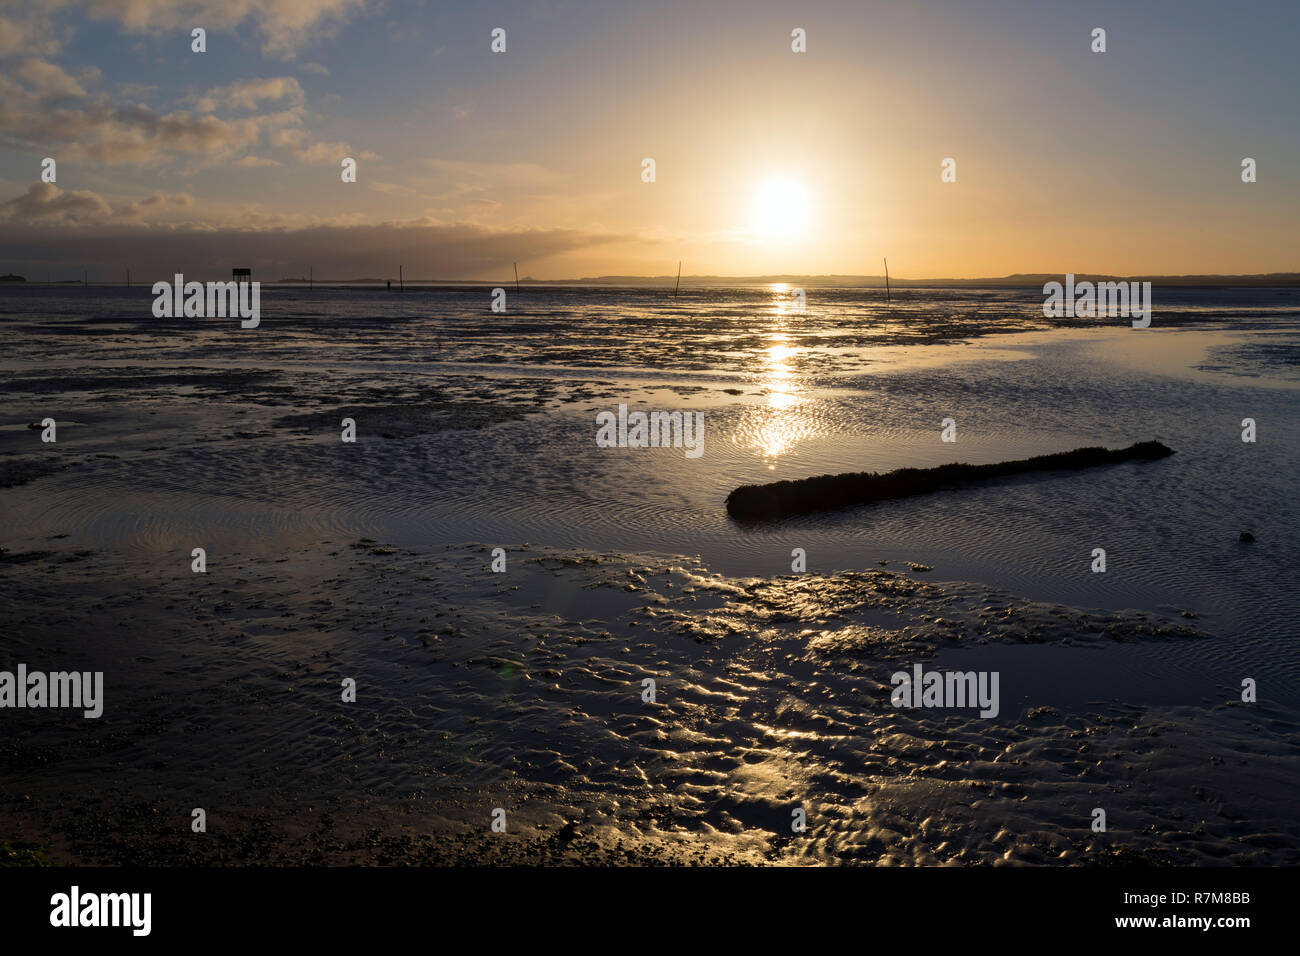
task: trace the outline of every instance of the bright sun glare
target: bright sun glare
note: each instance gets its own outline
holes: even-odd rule
[[[808,193],[800,183],[787,179],[773,179],[764,183],[755,196],[752,209],[752,230],[758,238],[770,241],[788,241],[802,237],[807,232],[810,222],[810,207]]]

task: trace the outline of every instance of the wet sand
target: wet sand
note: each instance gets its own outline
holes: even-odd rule
[[[1034,602],[976,585],[929,581],[934,572],[889,569],[757,579],[717,577],[697,563],[645,556],[517,550],[503,575],[489,571],[490,554],[473,544],[420,555],[369,541],[325,542],[283,558],[224,555],[199,582],[142,565],[103,567],[93,554],[18,555],[23,575],[7,573],[3,608],[13,656],[108,673],[108,713],[97,721],[39,711],[13,712],[4,749],[6,834],[51,843],[54,861],[109,863],[741,862],[1277,864],[1295,862],[1298,831],[1288,787],[1297,770],[1294,718],[1273,707],[1233,704],[1229,687],[1191,707],[1098,700],[1074,710],[1045,704],[1036,682],[1004,672],[1000,716],[892,708],[888,675],[951,649],[993,645],[1064,646],[1083,658],[1123,644],[1212,642],[1194,623],[1136,611],[1104,614]],[[52,581],[79,600],[45,612]],[[209,833],[188,833],[189,811],[207,809]],[[809,831],[797,837],[788,829],[794,807],[807,811]],[[1111,832],[1090,833],[1090,812],[1106,808]],[[507,809],[507,834],[488,831],[496,806]],[[343,677],[357,680],[357,702],[339,703]],[[655,704],[641,699],[646,677],[658,683]]]
[[[49,861],[94,863],[1129,864],[1294,864],[1300,856],[1293,790],[1300,764],[1294,619],[1295,447],[1265,443],[1253,474],[1191,409],[1210,400],[1229,432],[1248,406],[1275,431],[1296,408],[1287,355],[1274,348],[1261,366],[1278,382],[1245,381],[1258,340],[1227,345],[1219,331],[1195,354],[1206,368],[1142,378],[1100,361],[1079,378],[1074,333],[991,329],[986,318],[930,324],[923,343],[846,332],[830,353],[811,341],[842,334],[819,318],[748,338],[727,331],[750,307],[712,305],[718,354],[673,351],[660,316],[656,354],[638,369],[635,346],[569,344],[539,362],[506,338],[546,351],[553,326],[442,328],[439,361],[412,362],[408,329],[395,322],[323,336],[314,317],[268,317],[268,335],[233,347],[226,329],[150,329],[144,323],[28,320],[5,375],[6,415],[0,431],[0,666],[105,671],[105,716],[93,721],[69,711],[7,710],[0,759],[0,840],[40,842]],[[1149,466],[1120,465],[1083,487],[1053,478],[1009,490],[747,531],[727,522],[724,495],[734,485],[854,462],[858,469],[942,462],[937,420],[963,394],[960,456],[986,462],[1068,445],[1132,440],[1113,408],[1145,408],[1133,431],[1157,430],[1180,454]],[[590,447],[593,412],[623,402],[705,410],[710,428],[699,468],[672,450],[605,456]],[[894,708],[889,675],[915,665],[1001,671],[1001,713]],[[1087,553],[1099,537],[1113,552],[1107,576],[1087,573]],[[55,447],[26,427],[49,413],[60,422]],[[1241,676],[1260,677],[1260,703],[1239,702]],[[358,420],[357,445],[338,442],[342,417]],[[809,571],[790,573],[792,545],[808,549]],[[207,548],[207,573],[189,570],[193,546]],[[207,810],[208,833],[190,832],[192,808]],[[507,571],[492,573],[492,548],[506,549]],[[492,809],[506,810],[506,833],[490,831]],[[342,679],[357,680],[356,702],[341,701]],[[1095,807],[1106,809],[1108,832],[1091,831]],[[791,831],[793,810],[806,812],[807,831]],[[1237,544],[1248,519],[1261,540]]]

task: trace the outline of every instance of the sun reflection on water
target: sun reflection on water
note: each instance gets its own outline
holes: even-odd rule
[[[760,384],[767,400],[766,406],[760,409],[754,433],[754,443],[767,460],[768,470],[775,470],[775,459],[788,452],[806,432],[806,423],[792,411],[804,401],[793,366],[799,350],[785,330],[787,317],[792,309],[788,283],[772,283],[771,288],[774,325],[768,335],[768,343],[760,355],[762,362]]]

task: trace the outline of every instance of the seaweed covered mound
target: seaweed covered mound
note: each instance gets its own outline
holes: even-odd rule
[[[986,465],[955,463],[929,468],[905,468],[885,473],[850,473],[738,487],[729,494],[726,503],[728,514],[741,521],[768,520],[926,494],[1023,474],[1057,471],[1072,471],[1130,461],[1154,461],[1173,455],[1173,450],[1157,441],[1145,441],[1120,449],[1093,447]]]

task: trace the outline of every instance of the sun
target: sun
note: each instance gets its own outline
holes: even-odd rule
[[[751,226],[753,234],[758,238],[767,241],[791,241],[802,237],[807,233],[811,218],[811,209],[807,190],[797,181],[786,178],[768,180],[761,185],[754,197],[751,213]]]

